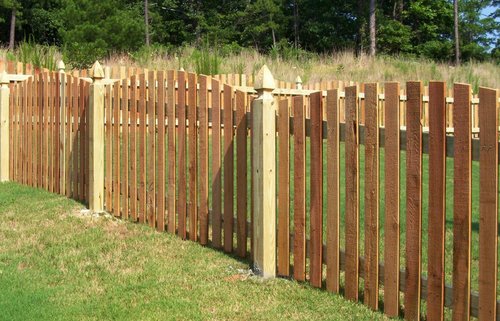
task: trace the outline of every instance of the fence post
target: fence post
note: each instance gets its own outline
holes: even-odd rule
[[[105,72],[97,60],[91,70],[91,77],[93,82],[90,86],[89,109],[89,193],[89,209],[93,212],[103,212],[104,208],[104,85],[102,80]]]
[[[297,90],[301,90],[303,89],[302,84],[302,80],[300,76],[297,76],[295,80],[296,88]]]
[[[253,101],[252,110],[253,117],[252,122],[252,143],[253,153],[252,184],[254,217],[253,224],[253,251],[254,271],[266,278],[276,277],[276,175],[275,169],[276,161],[275,141],[276,137],[275,125],[276,115],[273,97],[271,93],[275,86],[274,78],[265,64],[259,72],[255,84],[255,88],[258,93],[258,98]]]
[[[66,91],[65,93],[66,86],[65,63],[61,60],[57,63],[57,67],[59,74],[59,91],[60,125],[59,145],[60,161],[60,169],[59,167],[60,175],[60,190],[62,195],[66,194],[66,171],[67,161],[65,156],[66,154],[66,133],[65,129],[68,124],[66,122]]]
[[[5,182],[9,180],[9,136],[9,100],[10,90],[8,86],[9,82],[7,75],[4,70],[0,75],[0,182]]]

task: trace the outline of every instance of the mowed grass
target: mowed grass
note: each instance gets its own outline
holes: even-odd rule
[[[445,279],[447,284],[452,284],[453,258],[454,166],[453,157],[446,157],[446,187],[445,204],[446,208],[445,227]],[[471,246],[471,289],[477,291],[479,287],[478,281],[479,271],[479,161],[472,161],[471,168],[472,189]],[[423,153],[422,158],[422,247],[421,261],[422,265],[422,275],[427,277],[428,240],[429,196],[429,185],[430,181],[428,173],[429,155]],[[400,269],[405,270],[406,250],[406,151],[401,149],[400,156]],[[384,262],[385,183],[385,150],[382,146],[379,150],[379,261]],[[360,256],[364,256],[364,234],[365,168],[364,145],[360,144],[359,155],[359,239]],[[340,162],[340,241],[341,249],[345,250],[345,204],[346,198],[345,191],[345,143],[341,141],[339,150]],[[327,229],[327,211],[330,199],[327,187],[327,140],[323,144],[323,243],[326,243]],[[309,239],[310,225],[310,172],[311,166],[310,139],[306,136],[306,234]],[[294,143],[292,135],[290,141],[290,233],[294,234]],[[251,220],[251,140],[248,136],[246,161],[247,165],[247,221]],[[234,177],[233,212],[235,217],[237,210],[237,190],[242,187],[238,185],[236,169],[238,162],[236,149],[234,145]],[[212,136],[209,136],[209,161],[208,165],[209,185],[209,207],[212,208],[212,186],[211,181],[213,173],[212,169]],[[222,195],[222,205],[224,201],[224,172],[223,166],[221,171]],[[281,165],[277,141],[276,151],[277,169]],[[224,153],[222,148],[224,139],[222,135],[221,156],[221,162],[222,166],[224,162]],[[498,299],[500,299],[500,281],[497,285]],[[121,140],[121,155],[123,164],[123,140]],[[176,145],[177,166],[178,161],[179,145]],[[164,172],[168,178],[168,165]],[[123,176],[124,169],[122,165],[120,170]],[[170,153],[166,147],[166,157]],[[280,187],[277,178],[277,191]],[[186,226],[189,231],[189,218]],[[176,166],[177,179],[179,167]],[[156,179],[156,188],[158,188],[158,179]],[[293,253],[291,253],[291,262],[293,262]],[[186,162],[189,158],[186,151]],[[500,246],[497,253],[500,257]],[[177,196],[179,192],[177,180]],[[233,244],[236,246],[236,236]],[[158,175],[158,167],[155,174]],[[189,182],[189,171],[187,177]],[[166,190],[168,194],[168,184]],[[188,194],[188,203],[190,198]]]
[[[222,253],[165,233],[158,233],[145,226],[104,217],[94,218],[80,214],[81,204],[63,197],[12,183],[2,183],[0,190],[0,320],[239,320],[388,320],[381,313],[373,312],[362,305],[346,301],[339,296],[312,288],[306,284],[283,279],[263,280],[250,275],[248,262],[238,260]]]

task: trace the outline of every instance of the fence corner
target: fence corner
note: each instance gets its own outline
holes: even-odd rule
[[[104,70],[97,60],[91,70],[92,85],[90,85],[89,110],[89,188],[88,193],[89,209],[93,212],[104,212],[104,93],[104,85],[102,80],[104,77]]]
[[[9,180],[9,159],[10,155],[9,146],[9,121],[9,102],[10,90],[8,84],[9,84],[9,80],[4,70],[0,75],[0,182],[5,182]]]
[[[254,270],[265,278],[272,278],[276,276],[276,152],[276,132],[275,128],[276,114],[272,92],[275,87],[275,81],[268,67],[264,65],[258,73],[255,83],[255,88],[258,93],[258,98],[253,101],[252,110],[253,117],[252,124],[252,143],[253,153],[252,184],[254,217],[253,222],[253,252]]]

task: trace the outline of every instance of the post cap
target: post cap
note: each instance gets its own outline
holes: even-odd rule
[[[102,67],[98,61],[96,61],[93,65],[90,72],[90,75],[92,79],[103,79],[104,77],[104,71]]]
[[[65,71],[65,65],[63,61],[64,60],[59,60],[57,64],[57,69],[60,71]]]
[[[271,72],[267,66],[268,65],[264,65],[257,74],[254,86],[256,90],[267,90],[271,91],[276,88],[275,87],[275,83],[274,78]]]
[[[299,84],[302,84],[302,80],[300,76],[297,76],[295,80],[295,83],[297,84],[301,83]]]
[[[4,71],[2,71],[0,75],[0,84],[3,85],[9,84],[9,81],[10,83],[8,76],[7,78],[7,73]]]
[[[185,70],[182,66],[179,70],[179,71],[184,72]]]

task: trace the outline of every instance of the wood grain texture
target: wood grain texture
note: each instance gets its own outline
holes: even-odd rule
[[[444,276],[445,236],[445,198],[446,170],[445,166],[446,140],[446,106],[445,102],[446,92],[446,84],[443,82],[429,82],[429,89],[429,185],[428,252],[428,273],[427,316],[429,320],[443,320],[444,316]]]
[[[493,320],[496,316],[496,297],[498,260],[497,256],[498,218],[498,108],[497,104],[499,96],[497,90],[479,87],[479,96],[480,158],[480,169],[479,216],[479,320]]]
[[[345,163],[346,191],[345,220],[345,256],[346,260],[345,267],[345,285],[346,283],[345,294],[346,298],[354,301],[358,301],[359,275],[359,266],[358,262],[359,252],[359,148],[358,109],[357,86],[350,86],[345,89],[346,94],[345,99],[346,134],[345,141]]]
[[[290,246],[289,242],[290,234],[290,141],[290,120],[289,103],[287,99],[283,99],[279,103],[278,133],[279,159],[278,177],[279,181],[278,186],[278,265],[277,273],[281,276],[290,276]]]
[[[138,144],[139,164],[138,174],[139,192],[139,223],[145,223],[146,221],[146,174],[146,127],[146,114],[147,116],[146,107],[146,75],[142,73],[139,77],[139,95],[138,104],[139,126],[139,140]]]
[[[379,114],[378,101],[379,89],[377,83],[368,83],[364,85],[365,95],[365,199],[365,260],[364,271],[365,275],[364,294],[364,303],[373,310],[378,310],[379,292],[378,279],[379,281],[379,185],[379,122],[378,118]]]
[[[185,72],[179,71],[178,74],[178,129],[178,193],[178,233],[182,239],[186,239],[186,214],[187,199],[186,195],[187,191],[186,162],[186,79]]]
[[[224,208],[224,252],[232,252],[233,248],[234,200],[234,146],[233,137],[234,133],[233,122],[233,96],[232,87],[224,84],[224,109],[223,113],[224,129]]]
[[[32,119],[33,115],[33,78],[29,78],[27,81],[27,94],[26,98],[27,102],[26,117],[26,137],[27,135],[26,144],[26,151],[27,155],[26,160],[26,181],[25,183],[29,186],[33,186],[33,141],[32,143],[33,135],[32,131],[33,125]],[[58,149],[54,151],[59,155],[59,135],[55,135],[54,147]],[[55,108],[59,111],[60,107],[58,104]],[[57,173],[59,173],[59,167],[56,168]],[[59,177],[57,175],[56,179]],[[56,93],[59,95],[59,92]],[[57,89],[59,90],[59,86]]]
[[[122,79],[121,85],[122,93],[121,97],[122,115],[122,130],[123,136],[122,140],[123,148],[123,162],[122,166],[123,170],[122,190],[123,195],[122,204],[123,204],[122,217],[127,221],[129,217],[129,129],[129,94],[128,79]]]
[[[211,131],[212,135],[212,182],[211,180],[212,188],[212,245],[216,248],[221,248],[222,244],[221,235],[222,237],[222,189],[221,147],[221,94],[219,81],[215,80],[212,80],[212,127]]]
[[[55,80],[53,90],[54,95],[53,106],[54,110],[53,127],[53,134],[52,147],[51,145],[54,160],[53,165],[53,188],[52,192],[59,194],[60,190],[60,170],[59,172],[60,164],[59,144],[60,130],[60,78],[58,73],[54,72],[53,76]],[[26,165],[28,170],[25,174],[29,175],[31,174],[29,170],[30,164],[29,165],[30,159],[28,154],[28,156]],[[31,139],[29,136],[30,132],[28,130],[27,135],[28,135],[27,144],[29,145]],[[29,153],[30,149],[27,145],[26,153]],[[28,110],[27,117],[29,114],[30,110]],[[28,108],[30,104],[28,100]],[[27,121],[27,126],[29,125]]]
[[[323,234],[323,204],[322,200],[323,194],[323,158],[322,119],[323,113],[322,96],[322,92],[315,92],[310,95],[311,120],[310,149],[310,162],[311,166],[310,175],[310,241],[311,246],[310,255],[310,281],[312,286],[317,287],[321,287],[322,283],[322,256]]]
[[[78,78],[74,78],[73,84],[72,95],[72,113],[73,117],[72,140],[72,147],[71,151],[72,155],[72,192],[71,197],[76,199],[78,194],[78,185],[79,151],[78,131],[79,125],[79,103],[78,105],[79,95],[80,81]],[[42,134],[42,146],[43,144],[42,153],[42,170],[43,184],[45,184],[46,178],[45,160],[46,148],[45,141],[46,137],[45,130],[45,118],[44,120],[44,128]],[[45,105],[44,105],[42,113],[45,113]]]
[[[85,158],[85,152],[87,149],[87,145],[85,139],[85,130],[87,114],[87,109],[85,105],[85,84],[80,87],[80,96],[78,100],[79,118],[80,121],[78,125],[78,139],[80,142],[80,170],[78,182],[78,197],[80,200],[84,200],[86,195],[85,190],[85,176],[87,172],[87,167],[88,165]]]
[[[327,90],[326,105],[326,111],[328,128],[327,135],[327,205],[327,218],[326,225],[327,241],[326,246],[327,250],[326,261],[327,268],[326,273],[326,289],[330,292],[338,293],[340,288],[340,197],[340,155],[339,151],[340,141],[339,102],[338,89]]]
[[[176,110],[175,75],[174,71],[167,71],[167,106],[168,128],[168,154],[167,158],[168,168],[168,204],[167,202],[168,210],[168,232],[174,234],[176,233],[176,214],[177,210],[176,197],[176,172],[177,168],[176,163]]]
[[[113,86],[113,102],[112,106],[113,112],[113,204],[114,202],[113,209],[114,216],[119,217],[121,209],[121,185],[120,187],[121,175],[120,169],[121,167],[121,156],[120,123],[121,121],[120,116],[121,112],[120,99],[120,84],[116,82]]]
[[[49,106],[48,89],[49,91],[48,77],[48,73],[43,73],[42,76],[44,96],[43,99],[43,111],[44,119],[43,142],[44,147],[42,152],[43,154],[42,156],[44,165],[43,166],[43,172],[44,180],[43,185],[46,190],[50,189],[49,188],[49,151],[48,147],[49,143],[49,114],[50,116]],[[17,123],[17,127],[18,133],[20,128],[19,119]],[[18,144],[17,145],[19,148],[19,137],[17,137]],[[18,117],[20,118],[20,113],[18,113]],[[78,97],[78,90],[76,94]],[[18,169],[18,176],[19,174],[19,167]],[[19,107],[19,101],[17,106]],[[75,198],[77,197],[75,194]]]
[[[246,104],[247,98],[245,93],[241,91],[236,91],[236,111],[235,115],[236,133],[236,148],[237,166],[236,171],[237,193],[237,252],[240,257],[246,257],[247,253],[247,184],[247,129]]]
[[[200,243],[204,245],[208,244],[209,232],[209,187],[208,183],[209,177],[208,156],[209,145],[208,134],[208,77],[204,76],[199,76],[199,82],[200,86],[199,91],[199,166],[199,211],[200,233]]]
[[[155,71],[149,71],[148,75],[147,104],[146,113],[147,111],[147,137],[146,142],[147,146],[146,150],[147,176],[146,180],[147,200],[146,215],[149,226],[155,229],[156,225],[156,162],[156,101],[157,97],[156,82],[156,75]]]
[[[41,80],[41,76],[38,72],[35,76],[35,83],[37,95],[36,105],[37,123],[36,141],[37,157],[37,187],[42,189],[42,137],[43,123],[42,112],[43,94]],[[71,141],[69,136],[71,133],[72,128],[71,119],[71,111],[70,107],[69,100],[67,106],[68,114],[68,123],[67,130],[68,134],[66,143],[67,147],[66,152],[67,150],[67,171],[68,175],[66,176],[67,180],[66,182],[67,190],[66,196],[71,198],[71,183],[70,170],[71,153],[70,155]],[[67,96],[71,98],[72,79],[67,79]],[[12,145],[12,139],[11,141],[11,147]],[[10,150],[12,151],[12,146]]]
[[[298,281],[305,281],[306,267],[306,208],[306,173],[305,169],[306,163],[305,121],[305,115],[304,100],[303,96],[293,97],[293,107],[294,141],[294,252],[294,279]]]
[[[406,320],[417,320],[420,318],[421,282],[421,247],[422,193],[421,189],[422,175],[422,128],[421,124],[422,114],[422,98],[423,90],[421,82],[407,82],[407,102],[406,121],[407,131],[406,184],[407,207],[406,212],[406,277],[405,282],[406,286],[404,303],[405,307],[405,311],[404,315]]]
[[[384,143],[385,161],[384,167],[385,179],[384,185],[385,193],[385,213],[384,236],[384,313],[391,317],[397,317],[399,314],[399,301],[400,241],[400,176],[400,123],[399,125],[400,115],[399,96],[400,86],[398,82],[385,83],[385,139]]]
[[[157,196],[158,194],[157,203],[157,230],[161,232],[165,231],[165,201],[166,197],[165,193],[166,181],[165,170],[166,166],[165,161],[166,161],[165,146],[166,126],[165,103],[165,96],[166,92],[165,83],[165,71],[157,71],[157,101],[158,99],[157,110],[158,127],[157,148],[158,152],[157,161],[157,170],[158,174],[157,181]]]
[[[470,85],[460,84],[455,84],[453,96],[454,98],[453,111],[455,114],[453,118],[454,136],[454,179],[453,186],[454,190],[453,225],[453,305],[452,316],[454,321],[466,321],[470,320],[469,314],[470,308],[470,275],[471,253],[471,159],[472,152],[471,145],[472,130],[471,123],[471,89]]]
[[[198,168],[197,163],[198,159],[197,150],[197,138],[198,134],[197,125],[197,78],[196,74],[190,73],[188,75],[188,102],[187,106],[188,110],[188,121],[189,125],[188,132],[188,165],[189,179],[188,183],[189,195],[189,236],[190,240],[197,241],[198,239],[198,201],[197,203],[198,195],[197,185],[198,173]]]
[[[112,170],[113,168],[113,139],[112,120],[113,116],[112,93],[112,86],[108,84],[105,88],[105,157],[106,161],[105,168],[105,208],[109,213],[113,213],[112,189],[113,190],[112,184],[113,182]]]
[[[132,221],[137,221],[138,217],[138,208],[137,177],[137,135],[138,131],[137,120],[137,109],[138,105],[137,100],[137,78],[135,75],[130,78],[131,80],[130,105],[130,122],[131,126],[130,137],[130,208]]]

